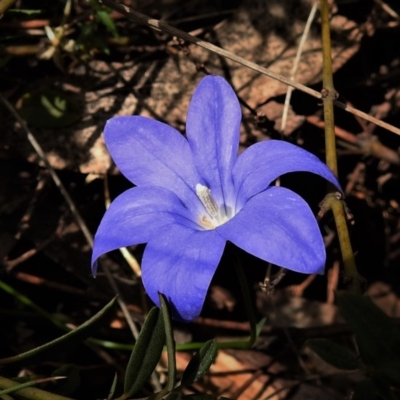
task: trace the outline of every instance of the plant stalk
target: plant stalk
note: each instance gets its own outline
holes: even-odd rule
[[[250,325],[250,336],[248,342],[248,348],[251,348],[255,342],[257,338],[257,324],[256,317],[254,311],[254,306],[251,297],[249,288],[246,277],[243,270],[242,266],[240,262],[238,251],[235,251],[234,264],[235,268],[240,285],[243,298]]]
[[[15,390],[15,394],[31,400],[73,400],[73,399],[55,394],[39,389],[32,387],[20,389],[16,391]],[[7,378],[0,376],[0,389],[9,389],[15,386],[20,386],[21,384],[20,382],[16,382]]]
[[[321,0],[320,4],[321,20],[323,63],[323,85],[322,94],[325,128],[326,163],[336,176],[338,175],[334,118],[334,102],[338,95],[334,87],[333,81],[330,34],[329,13],[328,0]],[[334,217],[343,260],[345,277],[350,283],[352,291],[357,292],[361,292],[360,284],[361,278],[358,273],[350,240],[344,207],[344,203],[342,199],[333,199],[331,207]]]

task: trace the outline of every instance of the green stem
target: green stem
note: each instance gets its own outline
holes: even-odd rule
[[[356,293],[361,293],[361,289],[360,284],[364,279],[359,275],[356,265],[350,240],[349,232],[348,231],[344,206],[343,202],[339,200],[335,200],[332,204],[332,210],[335,220],[336,227],[338,232],[338,237],[344,265],[345,271],[345,279],[349,281],[351,290]]]
[[[337,97],[337,93],[334,87],[332,70],[331,49],[328,0],[321,0],[321,21],[322,39],[323,61],[323,87],[322,94],[324,115],[325,131],[326,163],[336,176],[338,175],[334,121],[334,101]],[[344,204],[342,200],[334,200],[331,207],[334,217],[338,235],[343,261],[346,278],[351,281],[352,289],[356,292],[360,292],[360,277],[357,270],[355,262],[346,221],[344,209]]]
[[[20,389],[14,392],[19,396],[32,400],[73,400],[73,399],[62,396],[31,387],[27,387],[29,388]],[[16,386],[20,386],[22,384],[6,378],[0,376],[0,389],[9,389]]]
[[[257,323],[249,288],[246,277],[243,271],[239,258],[237,249],[235,252],[234,265],[240,285],[246,310],[248,316],[250,327],[250,336],[247,340],[237,341],[215,342],[218,349],[230,348],[231,349],[247,349],[252,347],[256,340],[258,335]],[[205,344],[201,342],[194,342],[177,345],[176,348],[177,351],[185,351],[196,350],[202,347]]]
[[[257,338],[257,324],[253,304],[250,293],[249,287],[247,283],[247,280],[240,262],[239,257],[238,251],[236,249],[236,256],[234,260],[234,264],[238,279],[240,284],[244,302],[248,317],[250,325],[250,336],[248,342],[249,349],[255,342]]]
[[[323,90],[322,95],[325,126],[326,163],[336,176],[338,176],[335,134],[334,125],[334,113],[333,100],[337,98],[337,93],[334,87],[333,80],[331,54],[330,28],[329,23],[329,12],[327,0],[321,0],[321,17],[322,39],[323,63]]]

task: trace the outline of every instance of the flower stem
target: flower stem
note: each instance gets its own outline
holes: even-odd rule
[[[334,87],[333,80],[331,54],[330,28],[329,23],[329,13],[327,0],[321,0],[321,17],[322,39],[323,61],[323,88],[322,92],[323,106],[325,125],[325,136],[326,158],[326,163],[337,177],[338,175],[336,147],[334,125],[334,115],[333,100],[337,98],[338,95]]]
[[[338,176],[334,121],[334,102],[338,95],[334,87],[332,70],[331,49],[329,17],[329,9],[327,0],[321,0],[320,4],[321,20],[323,60],[323,86],[322,93],[325,127],[325,135],[326,163],[336,176]],[[351,283],[351,289],[356,292],[361,292],[360,285],[361,278],[358,273],[354,258],[345,216],[343,200],[332,197],[331,207],[334,217],[343,260],[345,276]]]
[[[248,316],[250,327],[250,336],[248,342],[248,347],[251,348],[257,338],[257,323],[254,311],[253,303],[251,297],[249,287],[247,283],[247,280],[240,262],[239,255],[237,249],[235,249],[234,265],[240,285],[247,314]]]
[[[250,325],[250,337],[246,340],[216,342],[217,348],[222,349],[228,348],[231,349],[248,349],[252,347],[258,336],[260,330],[265,321],[265,317],[257,324],[256,318],[248,284],[247,285],[247,280],[240,262],[238,251],[235,248],[234,255],[234,265],[240,285],[243,298]],[[181,351],[196,350],[202,347],[205,344],[202,342],[194,342],[177,345],[176,348],[177,351]]]

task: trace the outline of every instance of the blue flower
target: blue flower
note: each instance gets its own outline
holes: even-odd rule
[[[106,212],[95,235],[92,263],[95,272],[96,259],[105,253],[125,246],[147,243],[142,262],[142,279],[147,293],[155,303],[159,305],[158,292],[163,293],[172,305],[175,318],[188,321],[199,315],[210,283],[228,241],[259,258],[294,271],[305,273],[323,273],[326,255],[323,240],[315,218],[306,202],[294,192],[282,187],[270,186],[273,181],[283,174],[296,171],[307,171],[321,176],[339,188],[339,183],[331,171],[317,157],[298,147],[283,141],[270,140],[254,144],[238,156],[241,110],[236,95],[228,83],[221,77],[208,76],[203,79],[196,89],[188,108],[186,138],[169,125],[142,116],[123,116],[110,119],[106,125],[104,135],[107,147],[118,168],[136,187],[127,190],[114,200]]]

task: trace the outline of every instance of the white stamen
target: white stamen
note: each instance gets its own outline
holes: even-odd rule
[[[204,206],[208,213],[211,217],[215,217],[217,216],[219,212],[219,208],[216,202],[212,196],[211,194],[211,190],[207,187],[203,185],[199,184],[196,184],[195,190],[197,195]]]

